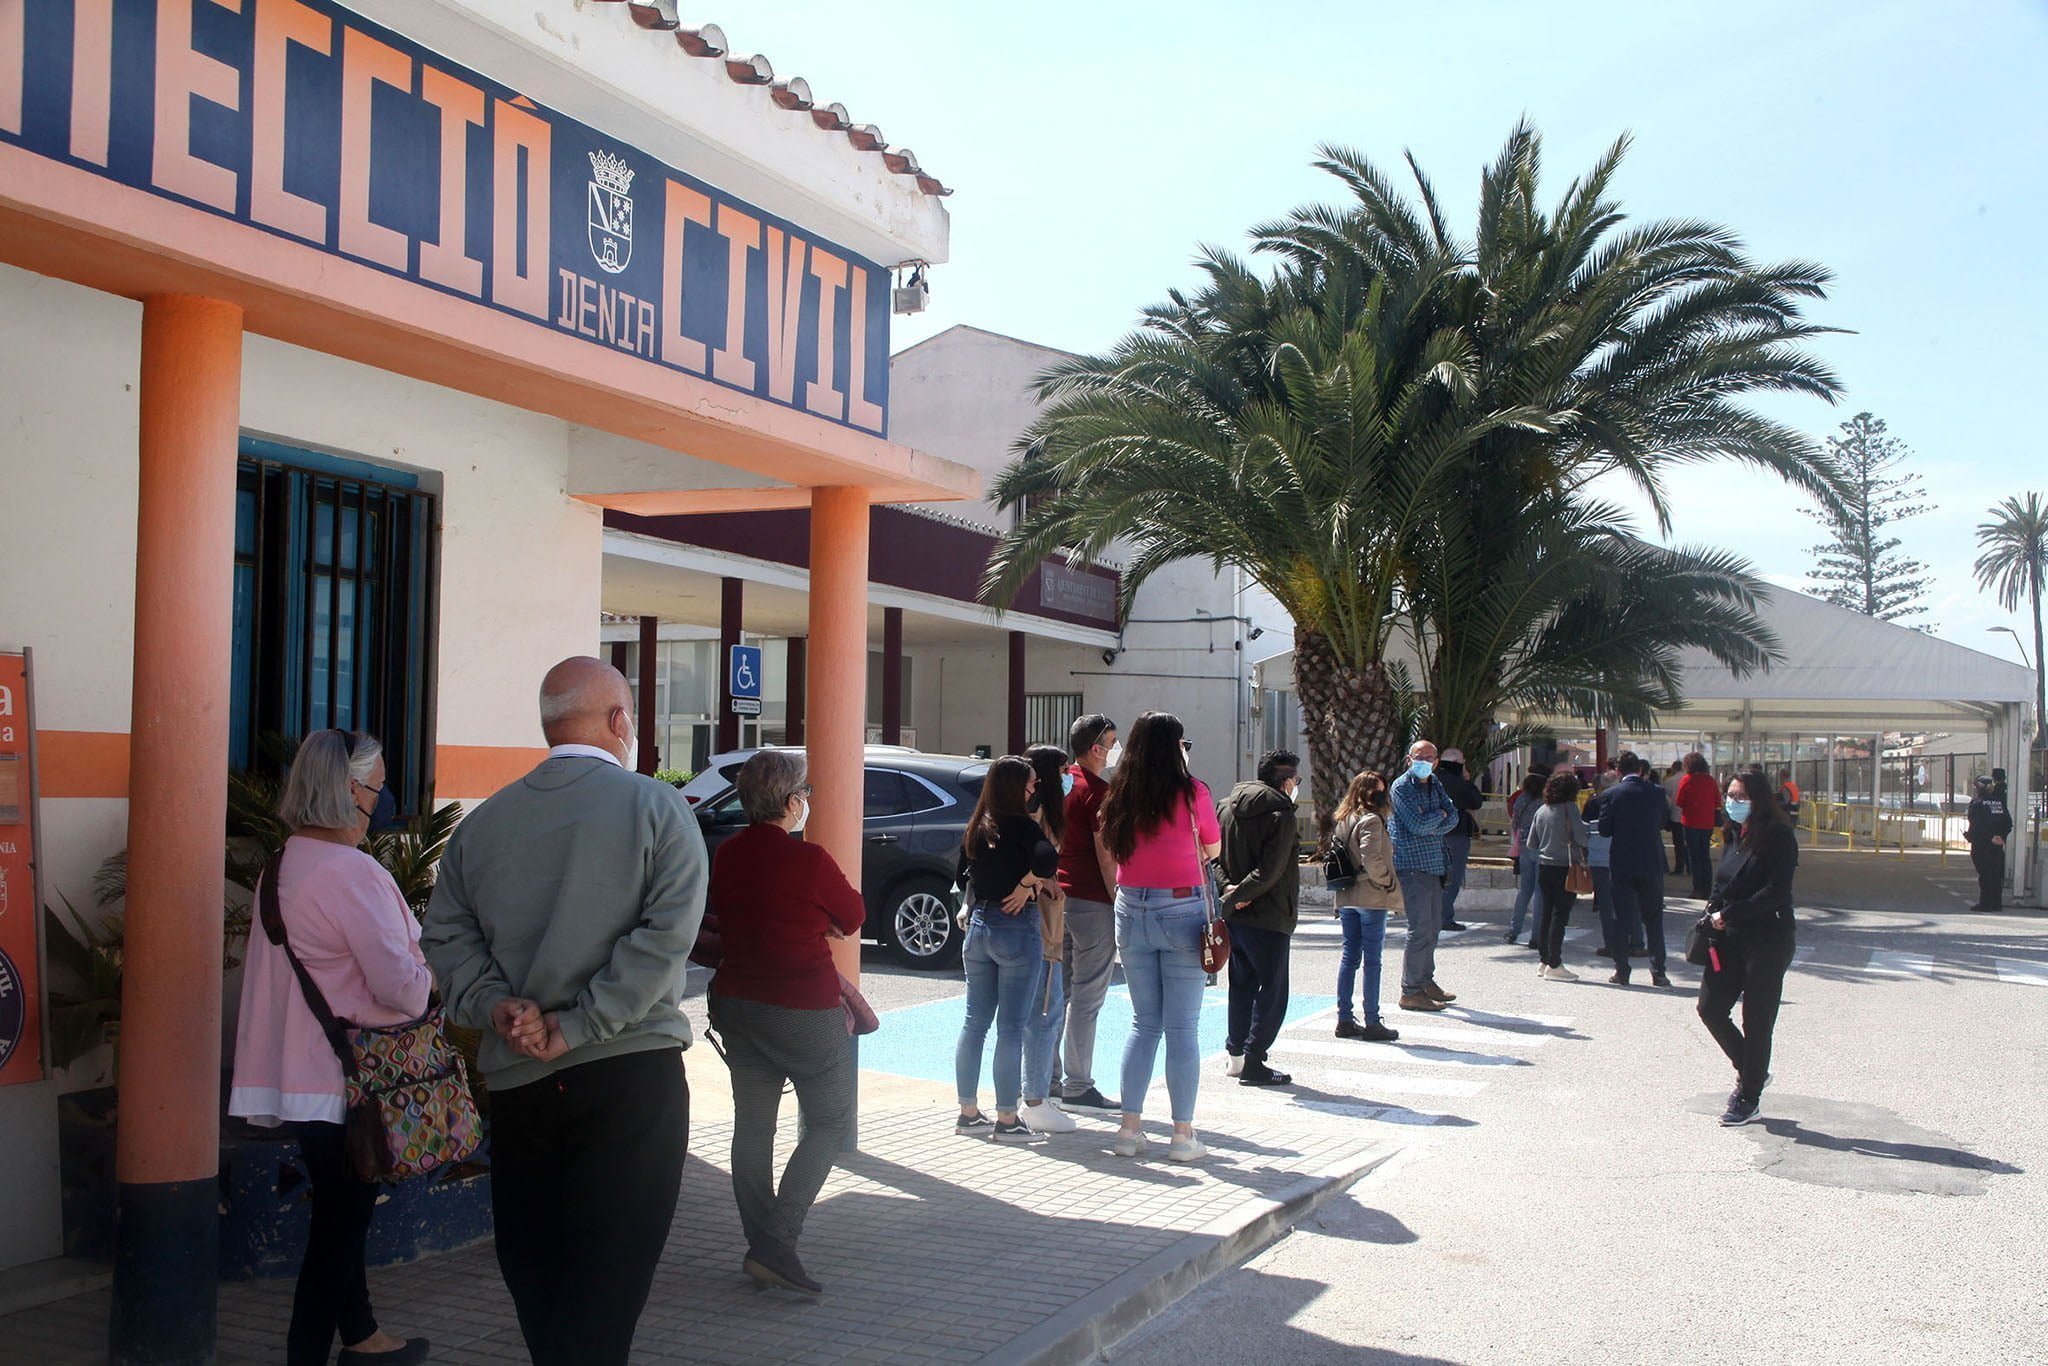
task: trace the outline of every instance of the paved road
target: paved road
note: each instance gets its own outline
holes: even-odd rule
[[[1401,1047],[1338,1044],[1325,1018],[1291,1024],[1277,1059],[1297,1075],[1292,1095],[1231,1087],[1207,1073],[1201,1125],[1223,1128],[1281,1110],[1404,1130],[1404,1153],[1269,1253],[1197,1292],[1111,1354],[1130,1363],[1240,1362],[1889,1361],[1907,1357],[2048,1362],[2048,1066],[2048,918],[1957,914],[1939,889],[1940,869],[1815,861],[1814,880],[1838,906],[1809,911],[1788,992],[1765,1124],[1727,1132],[1714,1123],[1731,1077],[1692,1013],[1693,969],[1674,964],[1679,991],[1607,986],[1589,936],[1567,950],[1580,984],[1539,982],[1529,953],[1500,943],[1503,893],[1482,892],[1467,918],[1480,926],[1444,948],[1439,979],[1462,997],[1451,1013],[1399,1019]],[[1334,971],[1336,941],[1310,916],[1293,959],[1297,991]],[[1897,904],[1904,878],[1923,912],[1842,909]]]

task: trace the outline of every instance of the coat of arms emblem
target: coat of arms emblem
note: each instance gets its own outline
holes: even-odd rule
[[[624,159],[604,151],[589,153],[594,176],[589,184],[589,241],[596,262],[606,273],[622,273],[629,264],[632,249],[633,203],[630,192],[635,172]]]

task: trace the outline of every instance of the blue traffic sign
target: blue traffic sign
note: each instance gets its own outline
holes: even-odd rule
[[[730,648],[728,668],[728,691],[734,714],[759,715],[762,686],[762,652],[759,646],[736,645]]]

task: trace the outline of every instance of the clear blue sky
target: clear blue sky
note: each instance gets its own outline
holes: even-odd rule
[[[1814,316],[1855,333],[1823,340],[1821,350],[1849,388],[1843,404],[1777,403],[1771,411],[1820,435],[1866,408],[1909,444],[1938,509],[1899,530],[1937,579],[1930,612],[1943,637],[2015,658],[2011,641],[1986,627],[2025,624],[1980,595],[1970,578],[1974,527],[1993,500],[2030,487],[2048,491],[2048,450],[2034,400],[2048,368],[2048,139],[2048,2],[1671,4],[1571,3],[1225,3],[963,4],[956,0],[791,0],[714,14],[739,52],[767,54],[779,75],[805,75],[821,102],[839,101],[954,187],[952,261],[934,271],[931,311],[898,324],[897,347],[962,322],[1081,352],[1106,347],[1171,286],[1189,281],[1195,244],[1241,245],[1246,227],[1336,188],[1308,165],[1318,142],[1346,143],[1391,167],[1411,148],[1466,224],[1481,168],[1524,112],[1546,135],[1546,186],[1553,197],[1621,131],[1637,139],[1617,189],[1632,216],[1699,215],[1734,226],[1759,256],[1817,258],[1838,275],[1833,295]],[[1801,587],[1817,530],[1776,480],[1725,469],[1675,476],[1676,542],[1728,544],[1773,581]]]

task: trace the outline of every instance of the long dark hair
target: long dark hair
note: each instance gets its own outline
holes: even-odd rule
[[[1055,845],[1063,839],[1065,826],[1064,805],[1064,777],[1068,761],[1067,752],[1050,744],[1039,744],[1027,749],[1025,757],[1036,773],[1039,813]]]
[[[1139,837],[1175,817],[1176,799],[1184,799],[1191,809],[1196,790],[1180,746],[1185,730],[1179,717],[1167,712],[1147,712],[1139,716],[1123,740],[1123,756],[1114,773],[1100,813],[1101,832],[1109,852],[1122,863],[1135,853]]]
[[[993,761],[983,783],[982,790],[963,837],[963,850],[971,861],[994,847],[998,841],[998,818],[1011,815],[1030,819],[1025,792],[1033,772],[1031,762],[1019,756],[1005,755]]]
[[[1779,827],[1791,828],[1791,821],[1777,795],[1775,788],[1762,771],[1742,771],[1731,778],[1730,785],[1740,782],[1751,805],[1750,818],[1741,825],[1741,848],[1746,852],[1755,852],[1767,836]]]

